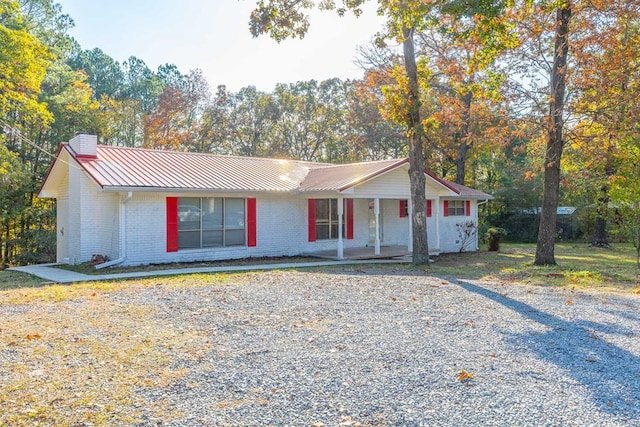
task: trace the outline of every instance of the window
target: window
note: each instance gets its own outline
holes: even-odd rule
[[[212,198],[182,197],[178,200],[178,249],[237,246],[245,245],[246,234],[245,229],[245,199],[233,198]]]
[[[328,239],[337,239],[339,226],[338,221],[338,212],[337,199],[317,199],[315,202],[316,214],[315,218],[316,240]],[[345,237],[344,214],[342,218],[342,230],[343,238]]]
[[[465,208],[465,201],[461,200],[449,200],[448,203],[447,212],[447,216],[464,216],[466,215]]]

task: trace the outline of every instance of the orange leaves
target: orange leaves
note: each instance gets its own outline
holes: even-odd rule
[[[459,381],[464,383],[469,381],[474,378],[474,374],[473,372],[469,372],[463,369],[458,372],[457,373],[458,379]]]
[[[42,337],[39,333],[35,333],[33,334],[28,334],[24,336],[24,339],[30,341],[37,339],[41,339]],[[15,340],[13,340],[8,343],[8,346],[17,346],[18,344],[19,343]]]

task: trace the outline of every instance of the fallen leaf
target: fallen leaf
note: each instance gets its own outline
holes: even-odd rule
[[[566,305],[572,305],[574,304],[572,300],[567,300],[566,303]]]
[[[29,340],[37,339],[41,338],[41,335],[36,333],[37,334],[27,334],[25,338]]]
[[[467,371],[463,369],[457,373],[459,381],[462,382],[470,380],[474,377],[474,374],[471,372],[467,372]]]

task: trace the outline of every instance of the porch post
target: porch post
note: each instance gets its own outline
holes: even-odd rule
[[[440,231],[440,226],[439,228],[440,220],[440,207],[439,198],[435,200],[434,201],[434,209],[432,209],[432,212],[435,212],[434,216],[435,224],[435,239],[438,251],[441,252]]]
[[[412,229],[413,215],[412,202],[411,197],[409,197],[407,203],[408,213],[409,211],[408,220],[409,218],[408,225],[408,252],[412,253],[413,247],[413,240]]]
[[[374,201],[374,205],[375,227],[375,250],[374,254],[376,255],[380,255],[380,230],[379,221],[380,203],[380,199],[375,197]]]
[[[344,204],[343,198],[339,196],[337,200],[338,216],[338,234],[337,253],[337,257],[340,261],[344,259],[344,255],[343,238],[342,239],[343,231]]]

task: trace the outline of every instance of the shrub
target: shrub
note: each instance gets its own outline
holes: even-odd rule
[[[485,238],[488,244],[488,251],[499,251],[500,243],[503,237],[506,236],[507,232],[505,229],[498,227],[490,227],[485,234]]]

